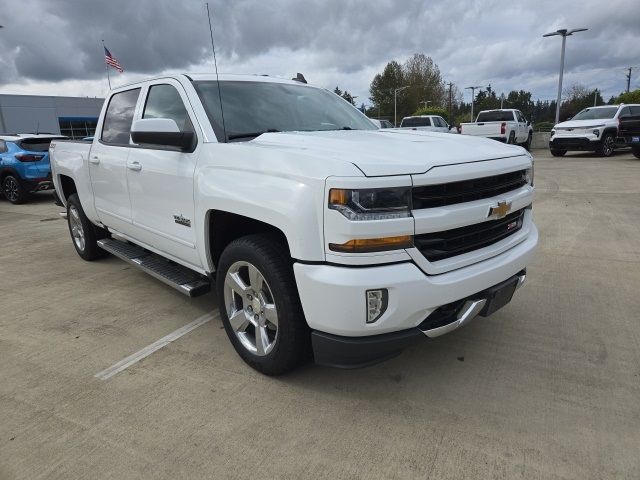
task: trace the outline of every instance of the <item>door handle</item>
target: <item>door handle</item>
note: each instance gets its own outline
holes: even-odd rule
[[[96,165],[100,163],[100,160],[98,156],[96,155],[89,157],[89,162]]]
[[[135,161],[134,162],[128,163],[127,166],[130,170],[136,171],[140,171],[142,169],[142,165],[139,162]]]

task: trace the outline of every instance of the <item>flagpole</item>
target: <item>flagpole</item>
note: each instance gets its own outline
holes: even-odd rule
[[[105,62],[105,68],[107,76],[109,88],[109,91],[111,91],[111,85],[110,80],[109,67],[106,62],[106,59]],[[104,40],[102,40],[103,52],[102,51],[103,56],[103,60],[105,57],[105,50],[106,48],[104,44]]]

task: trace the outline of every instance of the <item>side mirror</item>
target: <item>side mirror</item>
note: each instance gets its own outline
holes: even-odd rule
[[[527,126],[531,126],[531,121],[529,120],[527,120],[526,124]]]
[[[134,121],[131,130],[131,137],[133,142],[137,144],[141,144],[165,147],[173,147],[181,151],[193,151],[195,136],[194,132],[189,131],[181,132],[175,120],[163,118],[151,118],[147,119],[141,119]]]

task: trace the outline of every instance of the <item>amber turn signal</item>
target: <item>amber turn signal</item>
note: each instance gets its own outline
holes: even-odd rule
[[[329,249],[336,252],[357,253],[364,253],[384,251],[408,248],[413,246],[413,237],[410,235],[399,236],[368,239],[354,239],[342,244],[329,243]]]

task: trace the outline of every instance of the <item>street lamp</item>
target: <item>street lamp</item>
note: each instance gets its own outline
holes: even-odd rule
[[[428,108],[428,104],[433,102],[429,100],[425,100],[418,103],[423,104],[425,109]]]
[[[474,105],[475,93],[475,89],[479,89],[484,87],[480,86],[471,86],[469,87],[465,87],[465,89],[470,89],[472,93],[471,110],[471,117],[470,121],[473,122]]]
[[[566,29],[560,29],[554,32],[551,32],[543,35],[543,37],[547,37],[559,35],[562,36],[561,58],[560,63],[560,68],[558,88],[555,121],[556,124],[559,123],[560,106],[561,98],[563,75],[565,54],[565,50],[566,38],[574,33],[589,30],[586,28],[579,28],[577,29],[568,30]]]
[[[405,86],[394,89],[394,127],[398,126],[397,125],[397,93],[407,88],[409,88],[409,86]]]

